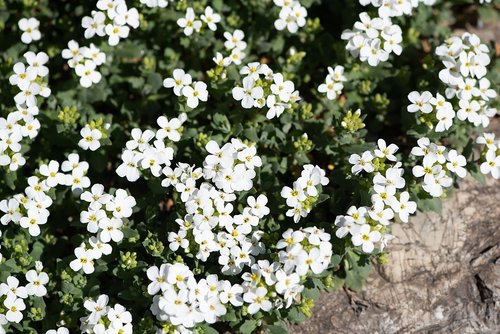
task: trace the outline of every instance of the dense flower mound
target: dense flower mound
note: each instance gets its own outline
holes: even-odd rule
[[[324,1],[320,0],[187,0],[103,0],[94,1],[0,0],[0,32],[4,46],[0,66],[3,75],[0,85],[0,334],[17,332],[56,334],[81,333],[110,334],[149,333],[286,332],[286,323],[301,323],[311,312],[320,291],[333,291],[343,286],[360,290],[373,262],[386,263],[394,224],[409,223],[418,209],[439,211],[441,202],[468,174],[482,181],[485,174],[500,179],[500,142],[486,129],[497,115],[498,67],[489,44],[470,32],[455,36],[447,25],[457,7],[445,1],[423,0]],[[471,7],[480,14],[493,11],[481,2]]]

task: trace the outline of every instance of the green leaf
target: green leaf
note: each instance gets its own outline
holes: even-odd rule
[[[425,211],[433,211],[437,213],[441,213],[442,211],[442,203],[441,198],[419,198],[417,201],[417,206],[420,210]]]
[[[249,319],[244,322],[239,329],[240,333],[245,334],[251,334],[257,328],[258,324],[257,320],[251,319]]]
[[[289,333],[288,328],[283,325],[265,325],[264,327],[268,333],[273,334],[287,334]]]
[[[292,307],[289,312],[287,317],[291,322],[296,323],[300,323],[306,320],[307,317],[297,308],[299,307]]]
[[[346,268],[346,286],[356,291],[361,291],[364,282],[370,273],[371,271],[371,264],[367,255],[360,255],[352,251],[347,251],[345,258],[348,263],[348,268]]]
[[[157,73],[150,73],[147,78],[147,82],[151,87],[151,92],[155,92],[158,91],[159,88],[162,87],[163,80],[161,75]]]
[[[230,133],[231,131],[231,125],[227,116],[219,113],[217,113],[213,116],[213,120],[212,125],[214,129],[219,130],[223,133]]]
[[[204,334],[218,334],[219,332],[212,327],[206,324],[202,324],[204,325],[198,326],[202,329],[203,333]]]
[[[254,142],[258,142],[259,140],[259,136],[258,138],[257,132],[255,128],[249,128],[243,131],[243,135],[248,139]]]

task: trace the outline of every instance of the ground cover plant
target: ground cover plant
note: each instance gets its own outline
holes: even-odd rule
[[[500,144],[486,129],[496,115],[498,71],[494,46],[472,33],[453,34],[455,28],[499,18],[492,1],[376,0],[343,1],[329,0],[199,0],[195,1],[139,0],[70,1],[66,0],[0,0],[1,71],[0,90],[0,333],[148,333],[287,332],[287,323],[299,323],[309,317],[320,291],[333,291],[339,288],[361,289],[373,263],[385,264],[390,247],[392,224],[409,223],[417,210],[440,210],[441,201],[469,174],[483,182],[485,175],[500,178]],[[465,7],[472,15],[463,19],[458,15]]]

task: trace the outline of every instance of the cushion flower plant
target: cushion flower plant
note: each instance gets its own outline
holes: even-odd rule
[[[470,32],[455,34],[450,25],[469,26],[477,22],[453,22],[462,5],[446,1],[238,0],[93,0],[89,1],[5,0],[0,1],[0,32],[2,42],[0,100],[0,333],[114,333],[216,333],[230,330],[236,333],[284,333],[289,323],[301,323],[314,312],[314,303],[321,291],[331,292],[342,287],[360,290],[374,263],[384,264],[390,251],[394,224],[411,224],[416,211],[439,210],[441,202],[469,175],[482,181],[485,175],[500,179],[500,141],[487,127],[496,122],[498,66],[489,42]],[[469,7],[485,20],[496,14],[486,0]]]

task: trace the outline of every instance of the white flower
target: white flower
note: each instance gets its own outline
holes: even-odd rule
[[[491,99],[495,99],[497,97],[497,93],[494,89],[490,89],[491,84],[489,80],[485,78],[483,78],[479,81],[479,85],[480,95],[481,99],[488,101]]]
[[[69,330],[65,327],[59,327],[57,330],[53,329],[47,331],[45,334],[70,334]]]
[[[105,63],[106,61],[106,54],[103,52],[92,43],[91,43],[89,47],[82,48],[82,53],[84,57],[89,59],[95,63],[95,65],[99,66]]]
[[[49,72],[48,67],[44,66],[48,61],[49,60],[48,55],[44,52],[40,52],[36,54],[33,52],[29,51],[24,54],[25,58],[29,66],[28,66],[27,70],[34,70],[37,76],[42,77],[43,77],[47,76]]]
[[[124,189],[117,189],[115,193],[114,198],[106,204],[106,211],[112,212],[114,218],[127,218],[131,216],[133,211],[133,207],[136,205],[136,201],[134,197],[129,195]]]
[[[339,82],[336,82],[329,76],[326,77],[326,82],[322,84],[318,87],[318,91],[321,93],[326,93],[328,99],[331,100],[335,100],[340,94],[343,88],[343,84]]]
[[[75,67],[75,71],[78,76],[80,76],[80,82],[81,86],[88,88],[93,84],[100,82],[102,76],[99,72],[95,70],[97,65],[91,60],[86,60],[84,64],[79,64]]]
[[[41,36],[39,29],[40,22],[35,18],[31,18],[27,19],[25,18],[21,18],[23,19],[19,20],[18,25],[20,29],[23,33],[21,37],[22,42],[26,44],[30,44],[32,41],[36,41],[40,40]]]
[[[162,264],[159,268],[155,266],[148,268],[146,273],[149,280],[152,281],[148,286],[147,290],[150,295],[154,295],[160,291],[166,290],[168,286],[167,279],[167,275],[170,265]]]
[[[272,303],[266,297],[267,293],[267,289],[263,287],[258,287],[258,288],[250,290],[243,295],[243,298],[246,303],[250,304],[248,307],[248,314],[254,314],[261,310],[268,312],[272,307]]]
[[[84,273],[87,274],[93,273],[95,269],[94,270],[93,257],[93,252],[90,250],[86,250],[81,247],[77,247],[74,251],[76,258],[76,259],[70,262],[70,268],[75,272],[81,270],[79,269],[83,269]]]
[[[377,141],[378,149],[373,150],[376,157],[381,158],[385,158],[391,161],[397,161],[397,159],[394,155],[394,153],[398,150],[398,146],[394,144],[390,144],[388,147],[385,141],[386,140],[380,139]]]
[[[419,111],[423,112],[424,113],[428,113],[432,112],[433,108],[431,104],[431,99],[433,98],[431,93],[427,91],[424,91],[421,95],[418,91],[413,91],[408,95],[408,99],[412,102],[407,108],[408,112],[413,113]]]
[[[86,309],[91,312],[91,313],[88,318],[89,321],[93,323],[97,323],[101,318],[103,316],[108,313],[110,307],[107,305],[109,301],[109,297],[106,295],[100,295],[96,301],[95,301],[91,299],[85,301],[84,304],[85,309]]]
[[[106,16],[103,12],[97,11],[92,11],[92,17],[87,16],[83,17],[82,22],[82,27],[85,29],[84,36],[86,39],[90,39],[95,35],[101,36],[101,37],[105,35],[104,28],[105,30],[105,24]]]
[[[87,150],[95,151],[96,150],[100,147],[100,142],[98,141],[102,138],[102,134],[100,130],[96,129],[91,129],[88,125],[81,129],[80,134],[82,137],[78,144],[82,149]]]
[[[250,208],[251,213],[256,216],[260,218],[262,218],[270,213],[270,209],[266,206],[268,202],[268,198],[264,195],[260,194],[257,198],[250,196],[247,198],[247,203]]]
[[[4,301],[4,305],[7,311],[5,315],[7,321],[11,322],[18,323],[22,320],[23,316],[24,315],[20,312],[22,311],[26,308],[25,304],[23,300],[13,295],[9,295]]]
[[[273,94],[279,96],[280,100],[284,102],[286,102],[290,101],[290,99],[291,95],[294,90],[294,86],[293,82],[289,81],[285,81],[282,74],[278,73],[273,76],[273,80],[274,82],[270,87]]]
[[[139,154],[137,154],[133,151],[129,150],[125,150],[122,154],[121,158],[123,162],[117,169],[116,172],[120,177],[126,177],[129,182],[134,182],[139,179],[140,173],[138,168],[139,162],[142,158]]]
[[[193,8],[189,7],[186,10],[185,17],[183,18],[178,19],[177,22],[178,26],[184,29],[184,33],[187,37],[188,36],[192,35],[194,31],[199,32],[203,23],[199,20],[195,20],[195,14]]]
[[[349,158],[349,162],[353,165],[351,168],[351,172],[355,174],[359,174],[360,172],[364,170],[365,172],[370,173],[374,171],[374,167],[372,163],[371,162],[374,158],[370,151],[365,151],[361,156],[357,154],[352,154]]]
[[[195,108],[199,105],[199,101],[207,102],[208,96],[207,85],[203,82],[199,81],[194,83],[193,87],[187,86],[182,89],[182,93],[187,99],[187,105],[191,108]]]
[[[403,222],[407,223],[409,219],[409,215],[415,213],[418,205],[414,202],[409,200],[409,194],[406,190],[399,195],[399,199],[395,196],[392,197],[390,201],[390,205],[393,211],[397,213]]]
[[[89,167],[89,164],[85,161],[79,161],[79,155],[76,153],[72,153],[68,155],[68,159],[62,163],[61,168],[62,172],[71,172],[74,170],[79,169],[83,171],[87,171]]]
[[[474,123],[478,116],[478,111],[479,111],[481,107],[478,101],[472,100],[461,99],[460,101],[459,99],[459,106],[460,108],[457,113],[457,118],[463,121],[467,120],[472,123]]]
[[[33,270],[29,270],[25,275],[28,282],[26,286],[27,293],[30,295],[34,295],[40,297],[47,295],[47,290],[44,285],[48,283],[49,279],[48,275],[44,272],[37,273],[37,271]]]
[[[142,152],[150,146],[149,142],[155,137],[155,133],[153,131],[149,130],[145,130],[144,133],[141,129],[137,128],[133,128],[135,129],[132,129],[131,134],[132,139],[128,141],[127,140],[126,147],[128,150],[133,150],[137,149]]]
[[[495,133],[483,133],[481,137],[480,135],[476,140],[476,143],[486,145],[489,150],[497,151],[497,145],[495,141]]]
[[[369,225],[366,224],[359,227],[357,233],[352,236],[352,241],[354,246],[361,246],[364,253],[371,253],[374,249],[374,243],[381,240],[381,236],[380,232],[376,231],[372,231]]]
[[[83,58],[83,54],[79,45],[76,41],[72,40],[68,42],[68,48],[62,50],[62,57],[65,59],[69,59],[73,60],[69,62],[68,63],[71,68],[77,67],[76,66]]]
[[[46,224],[47,220],[46,216],[40,214],[37,210],[33,209],[29,209],[27,213],[27,216],[20,219],[20,223],[21,227],[28,229],[29,234],[32,236],[36,236],[40,235],[40,225]]]
[[[245,77],[243,80],[243,87],[236,87],[232,89],[232,93],[233,97],[236,101],[241,101],[242,107],[248,109],[252,108],[254,105],[254,101],[263,97],[264,93],[262,87],[254,87],[255,81],[250,77]]]
[[[382,42],[378,39],[375,39],[370,42],[366,44],[361,48],[360,53],[360,60],[367,61],[370,66],[377,66],[381,62],[387,61],[389,57],[389,53],[380,47]]]
[[[109,36],[108,40],[108,44],[111,46],[115,46],[119,43],[120,39],[127,38],[129,34],[130,30],[129,26],[119,25],[112,23],[114,24],[107,24],[105,28],[105,33]]]
[[[244,35],[243,31],[236,29],[232,34],[228,32],[224,32],[223,36],[227,39],[226,40],[223,45],[227,48],[225,49],[231,50],[235,48],[240,50],[244,50],[247,46],[247,43],[243,41]]]
[[[21,105],[21,104],[25,104],[29,107],[35,106],[37,105],[37,101],[36,96],[39,95],[40,91],[41,91],[41,87],[38,83],[34,82],[31,82],[28,86],[20,88],[22,90],[14,97],[15,103]]]
[[[166,0],[140,0],[141,3],[144,4],[149,7],[153,8],[155,7],[164,8],[168,6],[168,1]]]
[[[139,27],[140,23],[139,14],[136,8],[128,9],[125,2],[122,2],[117,5],[115,10],[116,14],[113,20],[115,24],[120,25],[124,25],[126,24],[130,26],[135,29]]]
[[[11,85],[17,85],[21,89],[27,89],[33,80],[37,79],[37,71],[29,67],[27,69],[24,64],[19,62],[15,64],[13,68],[14,74],[9,77],[9,81]]]
[[[300,201],[304,201],[307,197],[308,196],[304,193],[303,189],[298,188],[296,184],[295,183],[293,188],[287,187],[289,186],[284,186],[281,191],[281,196],[286,199],[286,204],[290,207],[296,207],[299,202]]]
[[[20,286],[19,285],[19,281],[16,277],[12,276],[8,276],[6,280],[7,283],[4,283],[0,284],[0,296],[8,296],[6,297],[12,296],[24,299],[28,297],[28,293],[26,289],[26,287]]]
[[[64,176],[63,174],[59,172],[59,164],[57,161],[51,160],[48,165],[46,164],[40,166],[39,171],[41,175],[46,177],[46,181],[45,179],[46,184],[50,187],[54,187],[60,184],[64,184]]]
[[[228,57],[229,61],[230,62],[234,63],[236,65],[240,65],[243,58],[245,58],[246,55],[241,49],[235,48],[233,49],[232,49],[231,53]]]
[[[189,246],[189,242],[186,238],[187,234],[187,231],[183,230],[181,230],[177,233],[173,232],[170,232],[168,236],[169,246],[170,250],[174,252],[176,252],[179,248],[180,247],[184,249],[185,249]]]
[[[480,165],[480,169],[481,173],[486,174],[491,173],[493,177],[493,178],[498,179],[500,178],[500,155],[496,155],[496,154],[495,150],[488,150],[485,156],[486,161],[484,162]]]
[[[449,171],[450,171],[458,175],[459,177],[463,178],[467,175],[467,170],[463,167],[467,165],[466,159],[463,155],[459,155],[457,151],[455,150],[450,150],[447,155],[447,160],[449,161],[446,165]]]
[[[99,238],[101,242],[107,243],[111,241],[118,242],[122,240],[124,235],[120,229],[124,222],[120,219],[112,217],[114,218],[105,218],[101,219],[99,223],[99,227],[101,230],[99,233]]]
[[[438,122],[436,125],[435,130],[436,132],[440,132],[447,131],[453,124],[453,120],[455,117],[455,113],[452,109],[442,108],[437,111],[436,116]]]
[[[4,200],[0,201],[0,211],[4,213],[0,219],[0,223],[3,225],[7,225],[10,222],[18,223],[22,216],[19,210],[20,203],[15,199],[10,199],[8,200]]]
[[[209,6],[208,5],[205,9],[205,13],[200,16],[201,20],[206,23],[210,30],[215,31],[216,31],[217,28],[216,23],[219,23],[221,20],[220,14],[214,13],[213,9]]]
[[[301,276],[305,276],[310,269],[314,274],[320,274],[324,269],[321,259],[321,252],[319,248],[313,248],[308,252],[304,250],[299,251],[295,260],[296,266],[295,270],[297,274]]]
[[[179,129],[182,125],[181,121],[177,118],[173,118],[169,121],[165,116],[161,116],[157,119],[157,123],[160,128],[156,134],[156,138],[160,140],[167,138],[172,141],[176,142],[180,140],[181,136],[180,135]]]
[[[189,74],[184,72],[184,70],[180,69],[175,69],[173,72],[173,78],[166,78],[163,82],[163,86],[167,88],[172,88],[173,86],[174,94],[178,96],[182,96],[182,91],[184,87],[189,86],[192,82],[192,78]]]

